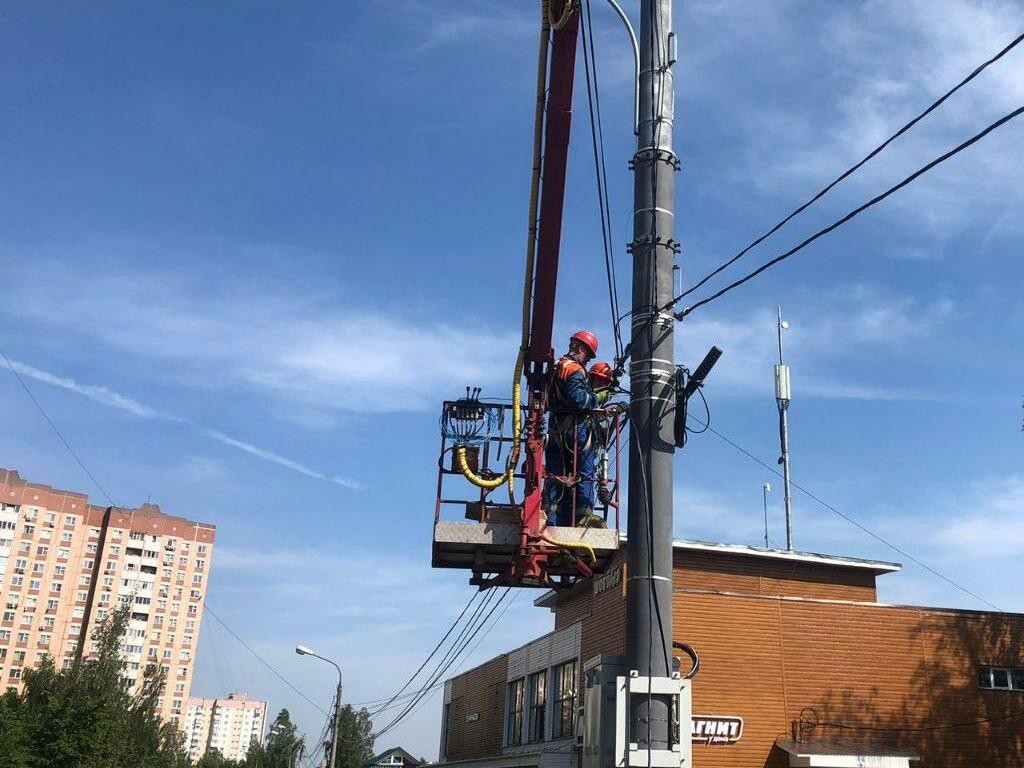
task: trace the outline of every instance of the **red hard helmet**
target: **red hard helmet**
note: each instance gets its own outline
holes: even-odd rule
[[[579,330],[571,336],[571,341],[577,341],[584,345],[590,351],[592,356],[596,356],[598,349],[598,339],[592,332],[585,330]]]
[[[590,377],[597,380],[601,385],[606,386],[610,385],[614,380],[614,371],[611,365],[606,362],[597,362],[592,364],[589,373]]]

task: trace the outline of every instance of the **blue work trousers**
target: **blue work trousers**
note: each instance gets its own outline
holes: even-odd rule
[[[584,515],[592,513],[594,507],[597,455],[589,424],[579,423],[562,433],[550,432],[545,450],[545,466],[548,477],[545,481],[543,495],[549,525],[573,526],[573,507],[575,502],[575,517],[577,521]],[[575,483],[569,487],[549,476],[575,477]]]

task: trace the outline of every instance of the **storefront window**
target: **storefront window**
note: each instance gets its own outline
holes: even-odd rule
[[[508,697],[506,731],[506,745],[518,745],[522,743],[523,729],[524,687],[524,679],[520,678],[508,684]]]
[[[576,673],[576,660],[564,663],[554,668],[554,717],[552,739],[565,738],[574,735],[575,721]]]
[[[529,682],[528,738],[530,742],[544,740],[545,731],[546,693],[546,670],[529,675]]]

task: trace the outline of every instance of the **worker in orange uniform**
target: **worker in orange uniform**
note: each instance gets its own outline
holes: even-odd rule
[[[613,497],[609,486],[608,463],[608,448],[614,422],[614,415],[627,409],[626,403],[608,403],[618,391],[618,378],[613,366],[606,362],[594,362],[589,370],[588,377],[591,388],[597,397],[598,405],[602,410],[602,414],[594,414],[591,422],[592,438],[595,453],[596,477],[596,497],[600,503],[606,505],[610,503]],[[598,527],[605,527],[606,521],[598,517],[592,524]]]
[[[598,341],[594,334],[584,329],[571,335],[568,352],[554,364],[549,402],[548,436],[545,451],[546,478],[543,494],[549,525],[568,526],[586,524],[593,520],[596,471],[596,452],[593,440],[592,410],[599,406],[599,398],[592,388],[585,367],[597,355]]]

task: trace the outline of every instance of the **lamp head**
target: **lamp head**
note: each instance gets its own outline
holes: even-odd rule
[[[301,644],[296,646],[295,650],[298,655],[313,655],[315,651]]]

